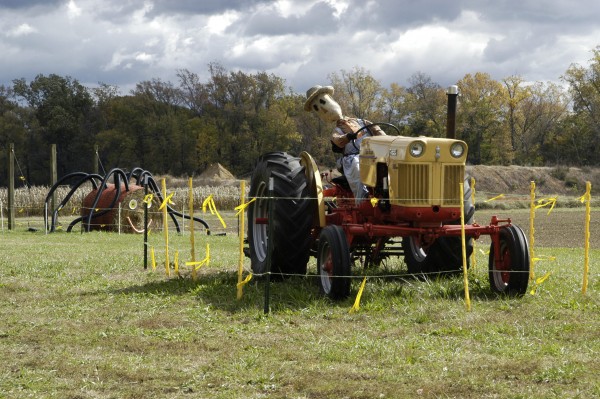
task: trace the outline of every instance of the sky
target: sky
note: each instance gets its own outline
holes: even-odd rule
[[[386,87],[393,83],[408,87],[410,77],[421,72],[444,87],[454,84],[469,73],[485,72],[497,81],[515,74],[530,82],[560,82],[560,78],[571,64],[588,65],[594,49],[600,44],[600,0],[281,0],[277,1],[239,0],[0,0],[0,85],[11,85],[14,79],[33,80],[38,74],[68,76],[89,87],[102,83],[118,86],[125,95],[141,81],[159,79],[177,84],[177,70],[186,69],[199,75],[203,83],[209,81],[208,63],[218,63],[228,70],[249,73],[266,71],[284,79],[287,85],[296,93],[304,93],[312,86],[329,84],[329,74],[363,68]]]

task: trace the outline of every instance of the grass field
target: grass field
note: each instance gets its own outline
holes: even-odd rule
[[[25,228],[0,233],[0,398],[468,398],[600,398],[600,277],[599,250],[594,218],[588,292],[582,295],[583,255],[583,211],[555,210],[550,216],[539,212],[536,218],[536,254],[544,259],[536,263],[536,277],[551,272],[550,277],[524,298],[498,298],[489,290],[485,239],[477,244],[477,263],[469,278],[472,311],[465,310],[462,278],[422,281],[405,276],[401,260],[396,260],[377,270],[355,270],[355,274],[369,273],[359,312],[349,313],[355,297],[335,303],[319,296],[313,260],[307,277],[271,284],[271,313],[265,316],[263,283],[254,279],[245,287],[243,299],[236,300],[238,237],[231,231],[225,236],[196,235],[197,258],[204,258],[206,243],[210,245],[210,265],[201,269],[195,282],[183,262],[189,260],[189,235],[170,234],[170,258],[179,250],[181,276],[165,276],[163,235],[153,231],[149,244],[156,249],[157,269],[143,270],[143,243],[140,235],[26,232]],[[506,211],[527,231],[528,212]],[[475,219],[486,224],[489,213],[480,212]],[[357,293],[360,277],[352,285],[352,296]]]

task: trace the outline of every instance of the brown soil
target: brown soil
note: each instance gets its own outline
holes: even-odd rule
[[[586,182],[590,181],[592,185],[592,196],[595,188],[600,187],[600,168],[550,167],[497,166],[472,165],[467,167],[467,173],[475,179],[476,190],[480,192],[504,194],[529,194],[532,180],[536,185],[536,193],[543,195],[562,195],[579,196],[585,193]]]
[[[476,192],[490,198],[505,193],[507,197],[488,203],[479,203],[475,218],[477,223],[484,224],[489,223],[491,216],[495,215],[501,218],[509,218],[524,230],[528,237],[531,224],[529,205],[530,185],[533,180],[536,184],[536,199],[553,196],[557,198],[557,207],[565,206],[572,209],[555,209],[550,212],[550,206],[537,209],[534,216],[535,247],[558,247],[583,248],[585,240],[585,205],[576,199],[585,193],[587,180],[592,183],[592,204],[596,203],[594,194],[600,191],[600,168],[534,167],[508,166],[492,166],[478,165],[476,166],[467,166],[467,173],[475,179]],[[592,214],[590,242],[591,248],[600,248],[600,235],[596,234],[598,221]],[[510,193],[522,198],[510,204]]]

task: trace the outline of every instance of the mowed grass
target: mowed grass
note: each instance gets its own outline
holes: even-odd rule
[[[150,245],[156,249],[157,269],[143,269],[143,236],[111,233],[44,233],[19,230],[0,233],[0,398],[450,398],[600,398],[600,278],[599,249],[591,249],[588,294],[582,295],[584,248],[536,248],[536,255],[556,257],[536,262],[536,277],[552,273],[534,292],[518,299],[492,295],[488,284],[486,245],[478,242],[476,267],[468,275],[472,310],[466,311],[462,278],[421,281],[405,276],[401,259],[375,270],[353,269],[356,275],[369,274],[358,312],[349,313],[362,278],[354,280],[351,299],[334,303],[319,296],[314,260],[310,263],[309,276],[271,283],[270,314],[264,315],[264,282],[254,279],[245,286],[242,300],[236,299],[239,238],[233,232],[225,236],[196,235],[197,259],[203,259],[210,244],[210,264],[200,269],[196,282],[183,262],[190,260],[189,235],[170,234],[170,260],[179,251],[181,277],[165,274],[164,240],[160,231],[150,234]]]

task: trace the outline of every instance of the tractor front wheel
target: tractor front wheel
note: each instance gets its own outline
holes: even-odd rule
[[[491,289],[497,293],[519,296],[525,294],[528,285],[530,264],[530,259],[527,239],[521,228],[515,225],[511,225],[501,229],[498,235],[499,261],[496,260],[495,243],[491,243],[489,255],[489,277]]]
[[[319,239],[317,266],[319,271],[321,292],[330,298],[336,300],[344,299],[348,297],[350,293],[351,273],[349,248],[344,231],[340,226],[334,225],[327,225],[321,232]]]

